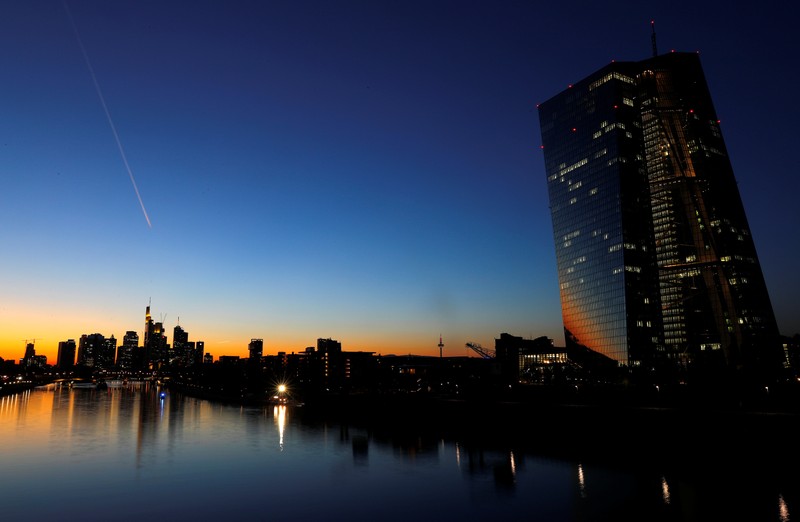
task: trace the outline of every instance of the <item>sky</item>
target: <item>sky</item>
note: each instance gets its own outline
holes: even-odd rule
[[[266,354],[300,352],[320,338],[337,338],[344,350],[394,354],[438,355],[441,334],[446,356],[478,355],[464,346],[470,341],[491,349],[501,333],[564,343],[553,242],[536,106],[611,61],[641,60],[651,56],[650,21],[654,19],[659,52],[699,51],[782,335],[800,333],[796,298],[800,295],[797,130],[798,47],[795,25],[799,8],[788,2],[759,2],[759,9],[732,8],[730,2],[656,1],[585,2],[459,1],[199,1],[1,0],[0,27],[0,357],[19,360],[28,341],[54,365],[58,342],[96,332],[121,339],[128,329],[143,334],[145,307],[170,333],[177,323],[214,355],[246,355],[250,338],[262,338]]]

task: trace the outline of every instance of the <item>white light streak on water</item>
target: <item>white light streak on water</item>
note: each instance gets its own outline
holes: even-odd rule
[[[779,514],[779,518],[780,522],[790,522],[790,516],[789,512],[788,507],[785,500],[782,495],[779,495],[778,500]]]
[[[586,490],[584,472],[582,465],[578,463],[578,481],[580,490],[580,494],[581,498],[586,498],[587,495]]]
[[[284,435],[286,424],[286,406],[284,405],[274,406],[273,413],[275,419],[278,427],[279,437],[279,447],[282,452],[284,448]]]

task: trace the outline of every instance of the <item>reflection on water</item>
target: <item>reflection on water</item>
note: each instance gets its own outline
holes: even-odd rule
[[[284,443],[284,434],[286,423],[287,406],[283,405],[273,406],[273,415],[276,424],[278,428],[279,438],[279,446],[282,452],[283,451]]]
[[[790,519],[789,514],[789,510],[786,502],[783,495],[778,495],[778,504],[779,518],[781,522],[789,522]]]
[[[578,465],[578,484],[581,498],[586,498],[586,488],[583,467],[579,462]]]
[[[503,445],[502,437],[476,442],[475,438],[442,437],[404,429],[400,434],[361,425],[303,420],[303,410],[276,404],[261,408],[223,405],[165,392],[152,383],[114,384],[104,391],[53,386],[0,398],[0,447],[2,451],[2,502],[4,519],[99,519],[112,512],[117,520],[137,520],[148,517],[254,519],[272,518],[374,520],[422,520],[463,519],[577,521],[612,520],[724,520],[730,517],[788,522],[798,501],[798,481],[792,468],[741,466],[739,462],[697,459],[688,467],[642,455],[631,463],[548,455],[537,451],[535,443],[525,447]]]

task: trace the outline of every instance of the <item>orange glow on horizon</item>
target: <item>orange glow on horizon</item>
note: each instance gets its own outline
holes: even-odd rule
[[[320,334],[277,333],[273,335],[256,332],[251,335],[233,334],[225,331],[206,332],[187,326],[190,341],[204,341],[205,352],[213,355],[215,362],[222,354],[249,358],[248,345],[252,338],[264,338],[264,355],[276,355],[280,352],[290,353],[301,353],[308,347],[316,347],[317,339],[330,337],[341,342],[343,351],[354,352],[373,352],[377,355],[402,355],[439,356],[439,334],[407,333],[401,336],[395,332],[344,333],[340,335],[324,333]],[[139,335],[140,345],[143,341],[142,325],[122,327],[107,325],[98,325],[92,328],[87,327],[87,320],[79,318],[77,313],[50,317],[45,323],[30,318],[37,316],[22,310],[14,314],[10,314],[0,319],[0,356],[5,360],[13,360],[18,363],[24,355],[27,341],[34,342],[36,355],[47,355],[48,364],[56,365],[59,343],[73,338],[78,346],[82,334],[100,333],[106,337],[115,336],[119,348],[126,330],[135,330]],[[478,356],[464,346],[465,342],[475,340],[470,338],[460,342],[445,343],[444,356]],[[172,325],[164,325],[168,343],[172,343]],[[493,345],[493,340],[482,340],[485,345]],[[445,334],[445,339],[455,337]]]

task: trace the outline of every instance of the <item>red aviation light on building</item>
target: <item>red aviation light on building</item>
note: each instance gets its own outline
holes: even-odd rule
[[[540,145],[540,149],[544,150],[542,149],[544,149],[544,145]]]
[[[568,88],[572,88],[573,86],[574,85],[570,84],[569,83]]]
[[[572,130],[572,132],[576,132],[577,130],[577,129],[573,127]]]

